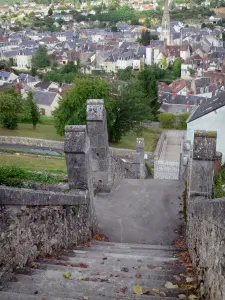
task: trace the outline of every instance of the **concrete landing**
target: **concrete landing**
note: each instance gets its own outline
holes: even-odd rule
[[[100,194],[95,197],[95,201],[96,212],[99,224],[100,231],[108,237],[110,241],[115,242],[169,245],[179,236],[173,231],[181,225],[179,213],[182,193],[184,189],[184,185],[182,181],[174,180],[159,180],[155,179],[145,180],[139,180],[125,179],[118,185],[116,189],[109,194]]]

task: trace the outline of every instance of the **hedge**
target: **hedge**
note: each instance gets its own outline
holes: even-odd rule
[[[171,129],[181,129],[185,130],[187,127],[186,121],[189,115],[189,112],[178,115],[177,115],[170,113],[162,113],[158,115],[158,118],[160,122],[160,124],[162,128]]]

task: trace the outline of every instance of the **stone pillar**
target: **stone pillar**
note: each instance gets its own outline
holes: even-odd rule
[[[136,150],[138,157],[138,161],[140,166],[139,167],[139,175],[140,173],[139,177],[140,179],[144,179],[145,177],[145,165],[144,154],[145,156],[144,149],[144,139],[142,138],[137,138],[136,141]]]
[[[191,148],[191,142],[187,140],[182,142],[182,152],[180,154],[180,158],[179,175],[179,179],[182,180],[186,180],[187,178],[187,171],[190,154]]]
[[[207,198],[211,199],[212,193],[213,180],[214,170],[214,161],[216,156],[216,152],[217,132],[215,131],[195,131],[194,136],[192,159],[190,168],[190,172],[188,186],[188,192],[189,198],[199,196],[203,196]]]
[[[106,112],[104,104],[104,100],[100,99],[91,99],[87,101],[86,117],[87,121],[87,129],[90,140],[91,149],[92,157],[92,171],[94,187],[101,191],[109,191],[109,149],[108,136],[107,125]]]
[[[91,166],[91,156],[90,141],[86,130],[86,126],[76,126],[70,125],[65,128],[65,137],[64,150],[66,158],[68,177],[69,187],[72,189],[85,189],[91,192],[93,189],[92,177]]]

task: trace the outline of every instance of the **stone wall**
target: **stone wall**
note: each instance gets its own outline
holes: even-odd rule
[[[37,190],[29,189],[20,189],[0,186],[0,226],[1,230],[0,241],[0,264],[4,270],[10,270],[17,266],[21,267],[35,259],[38,256],[51,255],[53,251],[79,243],[87,242],[91,237],[93,233],[97,231],[97,222],[93,202],[94,197],[91,165],[91,156],[90,141],[86,130],[86,126],[67,126],[65,132],[65,153],[67,165],[68,181],[67,187],[60,188],[60,187],[37,185]]]
[[[86,242],[91,239],[92,234],[96,229],[96,221],[91,206],[91,200],[88,191],[76,191],[68,193],[37,190],[21,189],[0,187],[0,226],[1,230],[0,239],[0,264],[3,270],[10,270],[18,266],[22,267],[39,256],[51,255],[55,251],[76,244]]]
[[[196,198],[188,204],[187,241],[189,251],[198,276],[198,279],[201,284],[201,294],[204,295],[204,299],[223,300],[225,299],[225,279],[224,275],[225,269],[225,225],[224,221],[225,211],[225,199],[220,199],[208,200],[204,198]]]
[[[186,228],[186,236],[189,252],[200,284],[200,288],[202,299],[225,300],[225,280],[224,276],[225,266],[225,224],[224,220],[225,210],[225,199],[212,199],[212,192],[214,169],[215,161],[218,157],[216,150],[217,135],[216,132],[196,131],[194,135],[194,141],[187,173],[187,196],[185,208],[187,221]]]
[[[64,151],[64,142],[49,140],[41,139],[37,139],[24,137],[6,136],[0,136],[0,144],[4,144],[21,145],[37,147],[44,148],[48,148],[58,150]]]

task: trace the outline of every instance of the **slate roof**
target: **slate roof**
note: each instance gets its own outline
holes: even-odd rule
[[[43,81],[38,83],[33,87],[38,88],[44,90],[48,89],[49,85],[50,87],[51,81]]]
[[[11,73],[9,72],[4,71],[0,71],[0,78],[4,77],[2,78],[8,78],[9,77]]]
[[[34,98],[37,104],[39,105],[43,105],[50,106],[53,102],[57,94],[56,92],[40,91],[36,91],[38,90],[34,91]]]
[[[160,112],[168,112],[178,115],[184,113],[188,112],[187,111],[187,104],[176,104],[166,103],[162,103],[161,107],[160,108]],[[194,111],[196,109],[196,105],[192,105],[188,106],[190,112]]]
[[[203,101],[202,101],[200,105],[193,114],[188,121],[188,123],[193,121],[216,110],[220,108],[221,107],[225,106],[225,90],[217,95],[211,98],[206,99]]]

